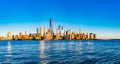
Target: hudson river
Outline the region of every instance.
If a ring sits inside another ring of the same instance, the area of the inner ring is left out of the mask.
[[[72,41],[62,40],[60,41],[0,41],[0,64],[7,64],[5,63],[12,64],[116,64],[120,64],[120,40],[98,40],[84,41],[78,40]]]

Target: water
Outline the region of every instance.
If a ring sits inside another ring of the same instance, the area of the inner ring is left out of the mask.
[[[120,64],[120,40],[99,40],[93,41],[95,40],[87,41],[79,41],[81,40],[71,41],[67,40],[65,41],[0,41],[0,64],[2,63],[7,64],[39,64]]]

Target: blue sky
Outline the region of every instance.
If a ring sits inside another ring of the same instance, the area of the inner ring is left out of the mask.
[[[74,31],[78,31],[80,27],[82,31],[86,33],[92,32],[97,34],[98,36],[96,37],[101,38],[120,38],[120,1],[118,0],[0,0],[0,27],[1,31],[0,32],[0,36],[2,36],[6,35],[6,33],[10,31],[13,34],[19,34],[17,33],[22,32],[24,33],[26,29],[28,33],[32,33],[36,32],[36,28],[42,26],[46,27],[47,29],[49,26],[49,20],[51,16],[54,20],[54,29],[56,29],[59,24],[64,26],[65,29],[71,29]]]

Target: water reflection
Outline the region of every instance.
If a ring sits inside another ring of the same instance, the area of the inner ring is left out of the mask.
[[[0,44],[0,64],[11,64],[18,63],[33,64],[64,64],[66,63],[71,64],[69,63],[78,64],[95,64],[95,62],[99,64],[103,64],[101,63],[107,64],[108,62],[112,64],[115,64],[115,62],[119,64],[118,62],[120,62],[119,60],[120,56],[119,52],[120,48],[120,40],[119,42],[117,41],[113,43],[112,41],[104,41],[106,42],[100,41],[85,41],[79,40],[81,41],[38,41],[40,42],[36,41],[1,41]],[[114,53],[110,53],[112,52],[107,50],[111,50],[115,52]],[[117,46],[119,47],[116,47]],[[101,52],[102,51],[104,52]]]
[[[61,50],[65,50],[65,46],[64,42],[61,42],[60,48]]]
[[[94,48],[95,50],[93,42],[87,42],[88,47],[87,45],[88,52],[92,52],[90,53],[94,52]]]
[[[60,42],[56,42],[59,44],[55,45],[58,47],[55,49],[61,50],[61,43]]]
[[[53,48],[53,44],[55,44],[49,41],[48,42],[48,48],[49,52],[52,52]]]
[[[73,42],[69,42],[68,47],[69,50],[72,50],[73,49],[72,45],[73,47]]]
[[[87,42],[88,47],[87,45],[87,47],[88,53],[92,53],[89,55],[88,54],[88,58],[95,58],[94,52],[95,48],[93,42]]]
[[[11,58],[12,54],[11,56],[12,51],[10,50],[12,50],[11,43],[12,42],[8,41],[7,50],[7,62],[10,62]]]
[[[79,54],[82,54],[83,53],[82,48],[82,42],[81,41],[77,44],[76,45],[76,52],[77,50]]]
[[[40,61],[42,64],[46,62],[44,61],[45,55],[44,54],[45,46],[44,41],[40,41],[40,46],[39,47],[40,51],[40,55],[41,61]]]

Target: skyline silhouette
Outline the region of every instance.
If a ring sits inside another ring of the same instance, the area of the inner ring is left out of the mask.
[[[35,33],[37,28],[44,26],[42,27],[48,28],[49,26],[49,19],[51,16],[54,20],[54,29],[55,31],[59,24],[65,27],[65,29],[70,29],[74,31],[78,31],[80,27],[81,29],[81,31],[87,33],[95,33],[97,34],[97,38],[105,38],[120,39],[120,20],[119,18],[120,14],[119,10],[120,12],[119,6],[120,8],[120,1],[118,0],[90,0],[92,1],[86,0],[69,0],[71,1],[65,0],[27,0],[10,0],[12,1],[6,0],[1,0],[0,3],[0,27],[1,31],[0,32],[0,36],[6,36],[7,31],[8,32],[10,32],[13,34],[18,34],[19,32],[23,32],[23,34],[25,30],[30,33]]]

